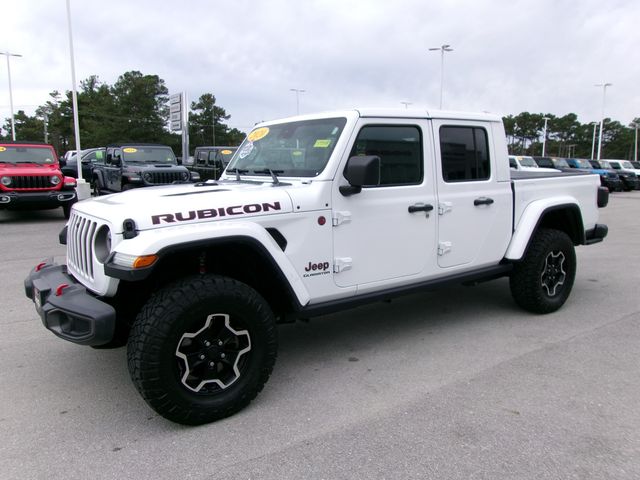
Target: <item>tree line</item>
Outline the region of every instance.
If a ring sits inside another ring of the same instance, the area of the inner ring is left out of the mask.
[[[95,74],[80,82],[80,87],[77,94],[81,147],[85,148],[103,146],[110,143],[127,142],[161,143],[171,146],[175,152],[181,152],[181,135],[168,131],[169,110],[168,103],[168,90],[163,79],[156,75],[145,75],[138,71],[129,71],[121,75],[113,85],[101,82]],[[72,107],[72,94],[69,90],[63,95],[57,90],[50,93],[50,99],[35,110],[35,114],[31,116],[20,110],[14,115],[17,141],[45,141],[51,144],[60,154],[75,148],[75,142]],[[237,129],[229,127],[225,122],[230,118],[225,109],[217,105],[215,95],[206,92],[190,105],[189,122],[190,149],[203,145],[211,145],[215,139],[216,145],[238,145],[244,139],[244,133]],[[7,118],[0,133],[0,140],[11,140],[11,121]]]
[[[168,104],[168,90],[163,79],[155,75],[145,75],[138,71],[129,71],[121,75],[113,85],[101,82],[95,74],[80,82],[78,101],[81,143],[83,147],[103,146],[115,142],[149,142],[169,145],[177,152],[181,152],[181,136],[168,130],[169,109]],[[547,120],[545,150],[548,155],[566,157],[591,158],[595,128],[596,137],[595,146],[597,152],[598,123],[580,123],[573,112],[560,117],[552,114],[523,112],[517,115],[509,115],[503,118],[510,154],[541,155],[545,116]],[[46,140],[60,153],[75,148],[71,92],[53,91],[45,104],[38,107],[31,117],[21,110],[15,114],[16,140]],[[190,105],[189,120],[190,148],[205,145],[238,145],[244,137],[244,133],[225,124],[230,117],[225,109],[217,105],[213,93],[204,93]],[[607,118],[602,133],[602,158],[634,158],[635,128]],[[5,140],[11,139],[11,119],[6,119],[0,137]],[[633,122],[640,124],[640,117]]]
[[[599,137],[599,122],[583,123],[579,122],[576,114],[570,113],[561,117],[549,114],[523,112],[515,116],[509,115],[503,118],[510,153],[524,155],[542,155],[542,143],[545,132],[545,118],[547,118],[545,153],[550,156],[584,158],[591,158],[592,149],[596,151],[593,156],[597,156]],[[601,158],[634,159],[635,129],[634,124],[640,125],[640,116],[628,126],[624,126],[620,122],[605,118],[602,134]]]

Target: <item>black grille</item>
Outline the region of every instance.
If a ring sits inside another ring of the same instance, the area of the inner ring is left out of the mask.
[[[13,189],[49,189],[53,188],[51,181],[52,176],[12,176],[12,181],[9,187]]]
[[[182,172],[146,172],[143,177],[148,183],[153,184],[168,184],[172,183],[176,181],[183,181]],[[150,179],[149,175],[150,173]]]

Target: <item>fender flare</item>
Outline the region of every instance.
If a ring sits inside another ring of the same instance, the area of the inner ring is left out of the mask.
[[[513,234],[505,255],[505,259],[512,260],[520,260],[524,255],[535,232],[536,232],[546,215],[563,210],[568,212],[570,222],[567,226],[569,231],[569,235],[575,244],[585,244],[585,234],[580,207],[576,200],[572,197],[565,196],[559,198],[538,200],[533,202],[526,207],[522,214]]]
[[[245,243],[271,264],[275,272],[288,287],[292,295],[302,307],[310,301],[310,295],[302,280],[274,237],[263,226],[250,222],[235,222],[224,225],[208,224],[195,224],[140,232],[136,237],[119,243],[114,249],[105,265],[105,274],[124,280],[141,280],[151,275],[158,262],[149,267],[134,270],[113,264],[113,256],[117,253],[135,256],[156,254],[161,259],[176,252],[233,242]]]

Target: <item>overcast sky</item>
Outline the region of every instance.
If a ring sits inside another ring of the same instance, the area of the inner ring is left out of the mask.
[[[490,112],[506,115],[524,111],[562,115],[573,111],[584,124],[601,118],[602,89],[593,85],[605,82],[614,84],[607,89],[605,115],[626,124],[640,115],[640,0],[538,0],[534,1],[422,0],[265,0],[178,0],[71,0],[71,8],[77,82],[93,74],[112,85],[122,73],[131,70],[160,75],[171,93],[186,91],[192,101],[203,93],[214,93],[218,104],[231,113],[230,125],[246,131],[256,122],[296,114],[296,97],[291,88],[307,90],[300,95],[300,113],[366,106],[403,107],[401,101],[412,102],[411,108],[438,108],[440,91],[440,53],[427,50],[448,43],[454,50],[444,58],[444,109]],[[10,58],[14,109],[30,112],[48,100],[51,90],[71,90],[69,48],[65,0],[2,0],[0,50],[23,54],[23,58]],[[6,59],[0,56],[0,124],[10,115]]]

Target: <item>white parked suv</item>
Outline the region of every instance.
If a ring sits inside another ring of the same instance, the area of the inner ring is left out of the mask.
[[[78,344],[104,347],[127,343],[130,377],[150,407],[164,417],[185,424],[201,424],[227,416],[246,406],[263,387],[273,369],[277,352],[277,323],[307,318],[454,283],[475,283],[508,275],[514,302],[530,312],[547,313],[559,309],[569,297],[576,272],[575,246],[600,242],[607,234],[607,226],[598,223],[598,208],[607,204],[608,190],[600,187],[599,175],[580,173],[542,176],[510,171],[505,134],[500,116],[481,113],[362,109],[296,117],[259,124],[249,133],[219,180],[130,190],[77,203],[60,238],[67,248],[66,265],[43,260],[25,279],[25,293],[33,301],[45,327],[59,337]]]

